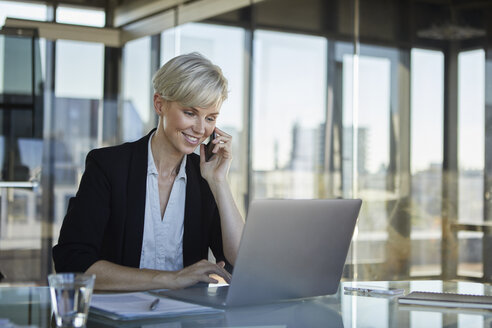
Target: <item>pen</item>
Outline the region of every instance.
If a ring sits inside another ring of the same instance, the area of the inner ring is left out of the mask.
[[[149,310],[152,311],[156,309],[158,304],[160,300],[161,299],[157,298],[153,300],[149,307]]]

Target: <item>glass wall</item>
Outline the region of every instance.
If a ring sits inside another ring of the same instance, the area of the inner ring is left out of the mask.
[[[360,0],[358,31],[354,2],[337,0],[323,1],[269,0],[241,10],[215,17],[204,23],[191,23],[128,42],[122,47],[121,88],[116,141],[134,141],[145,134],[157,124],[153,110],[151,78],[156,68],[177,54],[199,51],[221,67],[230,83],[229,98],[222,107],[218,125],[234,137],[234,160],[230,176],[236,200],[244,214],[248,200],[256,198],[313,198],[360,197],[364,201],[355,238],[348,262],[353,271],[347,270],[345,279],[408,279],[414,277],[451,278],[456,277],[481,278],[483,268],[483,232],[456,231],[467,222],[480,231],[487,218],[487,163],[492,162],[485,151],[487,139],[485,102],[486,88],[490,83],[485,60],[489,58],[486,11],[478,3],[473,6],[452,6],[447,2]],[[104,51],[104,45],[70,41],[56,41],[54,124],[51,132],[54,138],[55,210],[55,238],[69,198],[76,190],[87,150],[101,145]],[[31,250],[40,248],[39,205],[40,190],[15,190],[1,194],[0,249]],[[102,26],[105,16],[101,10],[88,11],[61,5],[57,10],[57,22]],[[5,16],[45,20],[46,6],[0,0],[0,19]],[[23,157],[36,156],[37,145],[20,138],[19,151]],[[6,72],[4,54],[7,47],[0,41],[0,69]],[[455,24],[451,31],[437,21]],[[43,63],[45,50],[42,44],[40,53]],[[37,166],[24,165],[34,172]]]
[[[343,82],[347,87],[347,100],[344,103],[344,128],[346,139],[352,141],[351,146],[348,142],[344,142],[344,158],[348,158],[344,172],[347,190],[352,190],[351,195],[345,194],[349,198],[357,197],[363,199],[363,206],[359,215],[358,232],[354,247],[356,263],[361,262],[368,264],[364,270],[372,275],[377,274],[373,267],[385,262],[387,257],[386,246],[388,239],[389,214],[387,210],[387,203],[396,200],[397,194],[388,183],[389,177],[390,139],[390,108],[391,100],[392,73],[398,63],[395,61],[396,51],[387,48],[362,45],[358,65],[358,80],[357,109],[353,112],[354,100],[352,96],[355,91],[348,80]],[[353,61],[352,56],[345,55],[344,67],[348,68],[348,76],[353,77]],[[357,114],[357,122],[354,129],[354,118]],[[355,146],[357,151],[354,158],[353,150]],[[357,183],[353,184],[353,178],[357,179]],[[354,138],[357,138],[357,145],[354,144]],[[351,166],[355,164],[355,171]],[[364,271],[358,274],[363,275]]]
[[[254,36],[253,98],[252,139],[252,177],[253,181],[252,198],[318,198],[320,187],[319,177],[324,167],[327,73],[327,42],[326,38],[257,30]]]
[[[444,56],[442,52],[415,48],[411,52],[411,172],[412,176],[411,213],[412,226],[411,235],[412,243],[411,276],[422,276],[439,275],[441,271],[441,222],[443,142],[444,70]]]
[[[150,54],[150,37],[145,37],[127,43],[123,50],[123,103],[121,109],[120,133],[122,141],[133,141],[137,140],[146,134],[155,127],[154,120],[154,115],[152,103],[151,79]]]
[[[60,227],[66,212],[69,198],[74,196],[77,190],[80,179],[85,168],[85,157],[91,149],[98,147],[98,123],[101,118],[103,87],[103,72],[104,46],[100,44],[58,40],[56,46],[55,83],[55,101],[52,115],[55,117],[51,128],[54,139],[54,210],[55,215],[54,242],[56,244]]]
[[[478,223],[483,222],[483,198],[484,164],[485,114],[484,110],[485,104],[484,98],[485,94],[485,50],[479,50],[467,51],[459,53],[458,62],[458,151],[459,173],[459,194],[458,215],[459,221]]]
[[[100,126],[102,115],[104,45],[84,42],[59,40],[56,43],[56,55],[48,59],[53,61],[55,76],[48,73],[55,86],[54,93],[44,86],[46,54],[46,40],[42,39],[35,42],[34,65],[30,64],[31,52],[6,42],[2,36],[0,43],[1,101],[5,100],[9,88],[19,86],[23,83],[25,74],[30,79],[30,70],[40,71],[34,87],[39,88],[41,96],[36,96],[36,115],[44,116],[36,125],[35,138],[24,136],[26,128],[16,123],[10,125],[9,133],[17,139],[14,149],[2,136],[2,164],[4,155],[12,151],[18,152],[20,164],[16,166],[14,181],[17,185],[26,181],[37,186],[33,188],[0,188],[1,201],[0,248],[0,270],[6,277],[4,281],[10,282],[35,281],[45,283],[45,278],[41,273],[51,271],[51,263],[43,260],[51,255],[51,245],[43,244],[46,239],[56,244],[61,223],[65,214],[69,198],[74,195],[85,166],[85,156],[90,149],[100,146]],[[95,10],[60,6],[57,10],[57,22],[95,26],[104,26],[105,13],[102,9]],[[2,26],[5,17],[39,20],[46,20],[48,8],[44,5],[4,1],[0,1],[0,16]],[[47,162],[52,170],[41,167],[42,157],[47,154],[46,150],[49,143],[53,150]],[[41,185],[41,172],[46,175],[45,179],[53,179],[53,189],[45,189],[46,185]],[[22,118],[30,132],[32,120],[29,115]],[[20,168],[25,168],[26,177],[19,175]],[[1,115],[2,127],[6,124],[5,115]],[[17,73],[12,76],[6,71],[14,69]],[[28,64],[17,65],[25,59],[29,59]],[[49,132],[43,131],[43,126],[51,128]],[[2,180],[12,180],[3,174]],[[48,100],[43,102],[42,92]],[[51,213],[49,217],[42,217],[47,213]],[[16,117],[23,111],[17,110]],[[13,54],[17,59],[12,63]],[[27,44],[31,46],[31,41],[27,39]],[[47,200],[53,204],[42,203]],[[50,107],[43,109],[43,104]],[[20,36],[17,45],[22,41]],[[29,91],[32,85],[27,84]]]
[[[246,136],[244,128],[245,102],[245,59],[244,47],[245,37],[245,32],[242,28],[213,25],[207,24],[191,23],[175,28],[164,31],[161,35],[161,56],[160,64],[162,65],[170,59],[177,55],[194,52],[199,52],[221,68],[228,81],[229,94],[227,100],[223,103],[217,122],[217,126],[233,137],[233,154],[234,158],[230,168],[229,177],[233,194],[240,210],[244,214],[247,206],[244,202],[246,191],[246,183],[247,179],[245,166],[247,153],[245,151]]]
[[[47,13],[46,5],[31,3],[23,3],[19,1],[0,1],[0,26],[3,26],[6,17],[15,18],[34,20],[45,21],[46,19],[46,11]]]
[[[42,107],[43,81],[45,69],[44,56],[45,40],[39,40],[31,31],[15,34],[4,31],[0,35],[0,178],[0,270],[7,281],[31,281],[40,279],[41,271],[41,252],[42,226],[41,201],[42,191],[39,187],[41,176],[41,165],[43,149],[42,132]],[[6,17],[39,20],[46,20],[46,6],[39,4],[0,1],[0,22],[2,26]]]
[[[104,27],[105,23],[105,12],[100,9],[93,9],[79,8],[71,6],[58,6],[57,9],[57,13],[56,18],[57,22],[71,24],[89,26],[100,27]]]
[[[458,61],[458,196],[458,221],[463,223],[481,224],[484,220],[484,195],[485,111],[485,53],[483,49],[459,52]],[[481,277],[483,273],[482,256],[482,244],[483,232],[460,231],[458,235],[458,252],[459,264],[458,271],[459,275]]]

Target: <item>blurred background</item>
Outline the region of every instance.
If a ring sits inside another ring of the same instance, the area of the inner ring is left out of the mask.
[[[229,99],[224,103],[217,125],[234,137],[234,161],[229,175],[234,195],[243,215],[253,198],[361,198],[364,202],[344,273],[345,280],[461,279],[490,282],[492,275],[491,202],[492,180],[492,0],[165,0],[93,0],[31,1],[0,1],[0,107],[0,270],[4,276],[1,284],[46,284],[46,275],[52,271],[51,248],[56,243],[69,198],[75,195],[84,167],[85,156],[90,149],[136,140],[156,126],[157,121],[152,106],[151,75],[166,61],[178,54],[198,51],[222,67],[230,86]]]

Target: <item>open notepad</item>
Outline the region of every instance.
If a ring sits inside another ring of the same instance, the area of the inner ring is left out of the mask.
[[[178,316],[194,314],[201,314],[222,312],[222,310],[198,305],[174,300],[162,297],[159,298],[159,302],[154,310],[150,310],[150,306],[157,296],[144,292],[134,292],[131,293],[94,294],[92,297],[90,312],[99,315],[116,320],[131,320],[147,318],[162,317]]]
[[[425,292],[412,292],[407,295],[398,299],[399,304],[421,305],[447,307],[464,308],[485,309],[492,309],[492,296],[474,295],[463,294],[447,293]]]

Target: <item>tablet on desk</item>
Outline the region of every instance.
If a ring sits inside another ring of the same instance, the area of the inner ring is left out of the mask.
[[[484,309],[492,310],[492,296],[447,293],[429,292],[424,292],[414,291],[407,295],[398,299],[399,304],[433,306],[442,307],[465,308]]]

